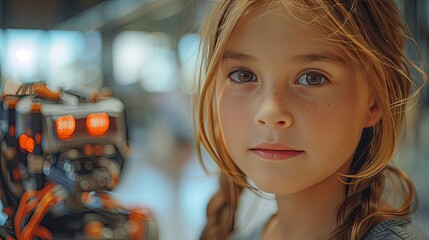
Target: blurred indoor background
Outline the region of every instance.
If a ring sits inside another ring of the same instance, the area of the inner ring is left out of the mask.
[[[207,175],[200,166],[196,158],[192,131],[191,108],[191,97],[197,58],[196,53],[199,42],[198,27],[214,0],[0,0],[0,84],[11,81],[23,83],[44,81],[52,88],[65,88],[85,92],[102,87],[111,87],[114,96],[120,98],[126,105],[130,144],[132,151],[115,194],[124,204],[150,207],[158,219],[161,240],[197,239],[205,220],[206,203],[217,188],[217,179],[215,175]],[[407,120],[407,133],[397,154],[397,164],[403,166],[415,182],[419,199],[419,209],[414,216],[418,224],[429,234],[429,92],[425,90],[418,109],[411,111]],[[421,49],[425,61],[429,57],[429,1],[403,0],[398,2]],[[263,216],[275,212],[274,201],[256,198],[249,192],[245,197],[255,199],[243,208],[252,215],[240,216],[241,226],[252,226]],[[406,49],[414,59],[418,59],[418,54],[411,47]],[[0,212],[0,223],[5,219]]]

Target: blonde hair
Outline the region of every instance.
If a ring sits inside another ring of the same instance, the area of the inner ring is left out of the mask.
[[[206,150],[219,166],[221,170],[220,189],[209,202],[207,210],[207,222],[200,239],[226,239],[234,229],[234,216],[240,194],[244,187],[249,187],[242,171],[234,163],[225,148],[216,109],[214,75],[228,39],[238,20],[256,7],[277,3],[282,5],[297,19],[315,30],[326,32],[327,40],[337,45],[345,58],[361,67],[365,73],[377,104],[382,112],[381,120],[372,128],[364,130],[360,143],[355,153],[349,174],[339,176],[347,186],[347,197],[337,214],[338,227],[329,235],[328,239],[362,239],[367,231],[383,217],[408,217],[416,208],[416,198],[413,184],[406,174],[390,163],[397,143],[397,138],[403,122],[407,103],[416,99],[422,86],[418,87],[412,80],[408,66],[412,66],[422,76],[422,80],[426,81],[426,74],[402,52],[407,39],[413,39],[407,36],[408,30],[394,0],[383,1],[351,0],[272,0],[268,1],[256,0],[221,0],[210,13],[200,31],[202,42],[201,46],[202,58],[196,102],[196,139],[199,156],[202,160],[202,150]],[[387,183],[392,184],[403,201],[398,206],[380,208]],[[301,18],[294,16],[294,12],[300,12]]]

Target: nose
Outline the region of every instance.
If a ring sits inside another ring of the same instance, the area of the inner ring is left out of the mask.
[[[279,93],[270,93],[260,99],[260,104],[257,112],[255,116],[255,121],[257,125],[261,126],[265,126],[271,128],[279,128],[277,129],[287,128],[291,126],[293,122],[293,119],[291,114],[287,107],[287,100]]]

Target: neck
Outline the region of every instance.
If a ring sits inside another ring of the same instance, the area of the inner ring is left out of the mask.
[[[336,173],[322,182],[303,191],[285,196],[278,196],[277,199],[278,210],[277,215],[272,218],[265,231],[265,235],[264,239],[325,239],[329,234],[337,225],[337,213],[340,206],[345,199],[346,195],[345,191],[346,186],[338,180]]]

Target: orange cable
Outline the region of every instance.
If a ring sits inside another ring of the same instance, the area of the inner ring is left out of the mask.
[[[56,101],[60,100],[61,92],[54,92],[49,89],[46,87],[46,83],[36,83],[32,85],[34,86],[35,92],[39,97],[44,98],[51,100]]]
[[[57,201],[58,199],[53,196],[52,192],[47,192],[49,193],[45,194],[37,207],[33,215],[28,224],[24,227],[22,235],[24,240],[25,239],[32,239],[34,234],[35,229],[36,229],[47,212]]]
[[[14,220],[14,225],[16,237],[19,239],[20,235],[20,226],[22,219],[23,221],[24,214],[27,204],[31,197],[34,197],[36,193],[35,191],[29,190],[31,191],[27,191],[22,195]]]
[[[140,239],[143,235],[142,231],[143,226],[141,226],[138,215],[134,212],[130,212],[129,218],[132,223],[133,228],[131,231],[131,239]],[[97,195],[101,200],[102,206],[108,209],[116,208],[120,208],[121,207],[119,203],[112,198],[110,194],[104,193],[98,193]]]
[[[36,199],[30,202],[25,206],[24,213],[20,221],[18,222],[20,223],[27,219],[30,213],[34,212],[34,211],[39,203],[39,201],[40,200]],[[21,234],[22,229],[21,228],[21,224],[18,225],[20,225],[18,230],[16,232],[17,238],[19,239],[19,237]],[[23,229],[26,226],[22,226]]]
[[[133,229],[131,233],[131,239],[142,239],[144,231],[144,225],[142,224],[141,217],[140,217],[138,212],[134,211],[133,211],[129,214],[129,218],[131,222],[133,222],[136,229]]]
[[[120,206],[116,200],[112,198],[109,194],[103,193],[99,193],[98,196],[100,197],[103,206],[109,209],[116,208]]]
[[[21,222],[25,219],[27,215],[35,209],[38,205],[40,201],[40,198],[44,196],[47,192],[53,188],[54,184],[52,183],[48,183],[43,189],[38,191],[30,190],[24,193],[22,196],[17,212],[15,219],[15,226],[14,224],[15,229],[15,233],[18,239],[20,239],[21,231],[21,225],[20,227]],[[28,202],[30,199],[32,195],[34,198],[32,201]],[[24,204],[23,206],[21,205]]]
[[[52,239],[52,237],[53,237],[51,232],[46,228],[42,226],[39,226],[36,230],[36,231],[35,235],[39,237],[39,238],[46,239]]]

